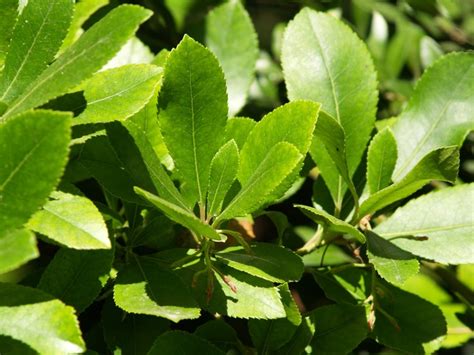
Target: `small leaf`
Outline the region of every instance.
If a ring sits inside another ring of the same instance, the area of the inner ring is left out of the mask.
[[[195,354],[218,355],[224,355],[225,353],[204,339],[192,334],[182,331],[175,330],[167,332],[159,336],[148,353],[148,355],[174,355],[178,353],[185,354]]]
[[[53,193],[53,199],[45,204],[42,210],[37,212],[28,222],[28,227],[67,247],[75,249],[110,249],[111,246],[106,225],[99,211],[89,199],[82,197],[60,192]]]
[[[381,280],[376,289],[379,306],[384,310],[384,314],[377,306],[375,309],[375,315],[376,319],[373,333],[378,342],[389,347],[403,351],[412,354],[424,354],[423,344],[430,342],[446,334],[446,322],[440,309],[431,303],[413,294],[401,290]],[[397,329],[393,323],[394,320],[397,324]],[[390,320],[387,315],[391,316]]]
[[[399,247],[415,255],[443,263],[458,264],[474,263],[474,254],[469,246],[472,245],[472,236],[474,232],[474,228],[471,205],[474,194],[474,183],[447,188],[422,196],[409,202],[405,206],[398,208],[392,216],[375,228],[375,232]],[[409,237],[416,236],[427,237],[421,241]]]
[[[387,187],[391,184],[391,178],[397,159],[397,143],[393,134],[389,127],[380,131],[371,141],[368,152],[367,177],[367,183],[370,193],[373,194]]]
[[[311,344],[312,348],[319,354],[343,354],[351,352],[361,342],[366,338],[368,331],[365,308],[361,306],[343,305],[336,304],[317,308],[309,315],[315,325],[315,332]]]
[[[407,106],[392,128],[398,145],[398,159],[393,178],[395,182],[401,181],[429,152],[442,147],[454,145],[460,146],[469,130],[474,129],[473,115],[474,111],[474,102],[471,95],[474,82],[474,53],[470,52],[447,54],[426,71],[418,83],[416,89]]]
[[[74,118],[74,124],[84,124],[110,122],[117,120],[122,121],[133,115],[143,108],[153,95],[158,84],[161,78],[161,69],[155,66],[147,64],[131,64],[112,69],[97,73],[80,87],[84,90],[84,95],[87,102],[87,107],[79,116]]]
[[[70,139],[70,132],[71,118],[70,114],[42,110],[26,112],[0,124],[0,156],[2,162],[0,166],[0,231],[20,227],[46,202],[47,198],[53,190],[61,177],[67,158]]]
[[[236,177],[239,164],[239,151],[234,139],[222,146],[214,157],[211,163],[207,202],[208,218],[217,214],[220,213],[224,199]]]
[[[160,124],[164,140],[175,163],[178,176],[186,186],[185,196],[192,203],[198,201],[201,207],[205,206],[211,160],[223,143],[223,134],[227,118],[227,97],[224,76],[217,60],[210,51],[186,35],[177,47],[170,54],[166,62],[163,85],[159,97],[158,103]]]
[[[233,268],[247,273],[254,276],[273,282],[281,283],[289,281],[298,281],[301,277],[303,272],[304,266],[300,257],[291,251],[283,247],[266,243],[257,243],[250,246],[251,253],[247,253],[243,247],[232,247],[224,250],[216,254],[221,261]]]
[[[291,144],[296,148],[302,156],[305,156],[310,146],[315,125],[318,117],[319,109],[319,104],[308,101],[295,101],[284,105],[274,110],[265,116],[262,120],[257,123],[248,136],[246,142],[241,151],[241,157],[238,175],[239,180],[242,185],[246,184],[259,166],[266,158],[269,151],[277,144],[281,142],[286,142]],[[302,161],[294,169],[291,175],[281,182],[277,188],[267,197],[267,201],[270,202],[282,197],[297,177],[297,172],[302,168]]]
[[[58,298],[65,303],[75,308],[80,313],[85,309],[93,302],[107,282],[113,259],[113,250],[95,250],[91,251],[75,250],[61,248],[48,265],[42,275],[37,288]]]
[[[250,85],[254,78],[254,74],[257,58],[259,53],[258,48],[257,35],[250,18],[243,5],[238,1],[232,1],[223,4],[213,9],[208,15],[206,19],[206,30],[205,39],[206,45],[216,56],[224,72],[227,85],[228,98],[229,102],[229,115],[231,116],[238,112],[245,104]],[[239,38],[238,42],[229,39],[231,38]]]
[[[315,222],[321,225],[326,230],[334,232],[339,233],[349,234],[361,243],[365,243],[365,235],[356,228],[350,224],[339,219],[333,216],[322,210],[319,210],[312,207],[301,205],[295,205],[295,207],[299,208],[304,214]]]
[[[243,117],[237,117],[228,119],[226,127],[226,141],[233,139],[236,143],[239,149],[241,151],[244,145],[247,140],[249,134],[255,126],[257,122],[249,118]]]
[[[169,326],[169,321],[162,318],[152,316],[132,314],[127,313],[115,306],[112,299],[108,299],[104,305],[102,312],[102,318],[101,322],[103,329],[104,337],[108,347],[111,352],[121,351],[122,354],[146,354],[151,347],[157,336],[168,330]]]
[[[370,231],[366,231],[367,243],[367,256],[380,276],[391,283],[397,285],[403,285],[409,278],[418,273],[419,269],[419,262],[412,254],[398,247],[394,244],[387,240]]]
[[[71,21],[73,10],[73,0],[52,0],[48,1],[36,0],[30,0],[19,16],[12,35],[11,41],[5,61],[5,65],[0,82],[0,99],[8,104],[20,96],[25,90],[47,67],[53,60],[62,42],[65,37]]]
[[[136,257],[133,262],[120,271],[114,287],[114,298],[116,305],[130,313],[134,313],[152,315],[165,318],[175,322],[185,319],[193,319],[198,318],[200,314],[200,310],[189,289],[175,273],[161,268],[150,258],[140,258]]]
[[[41,354],[72,353],[80,353],[84,351],[85,347],[74,311],[71,307],[67,306],[43,292],[23,286],[6,283],[0,283],[0,334],[18,340],[32,348]]]
[[[395,202],[411,195],[432,180],[439,180],[443,181],[454,182],[457,175],[459,164],[459,151],[458,147],[445,147],[433,151],[426,155],[402,180],[379,191],[368,198],[361,204],[359,216],[364,216],[375,212]]]
[[[221,221],[251,213],[261,207],[267,200],[267,196],[278,187],[281,183],[294,169],[302,161],[302,156],[294,146],[286,142],[280,142],[271,148],[255,168],[254,172],[247,180],[238,193],[215,220],[214,224],[218,225]]]
[[[6,273],[39,256],[39,253],[36,244],[36,240],[33,233],[25,229],[21,229],[19,230],[9,230],[0,232],[0,274]]]
[[[189,229],[199,236],[204,236],[219,241],[222,239],[215,229],[202,221],[190,212],[159,197],[137,187],[135,187],[135,192],[141,196],[163,212],[167,217]]]
[[[15,114],[41,105],[75,87],[103,66],[122,46],[134,33],[140,24],[150,17],[151,12],[141,7],[133,5],[122,5],[115,8],[99,21],[92,26],[70,47],[55,61],[24,91],[23,95],[12,102],[4,117],[9,117]]]
[[[374,124],[378,94],[377,90],[376,73],[368,50],[363,42],[341,21],[328,14],[304,8],[296,16],[288,25],[284,35],[282,47],[282,64],[289,100],[306,99],[322,103],[320,108],[336,119],[346,134],[346,157],[350,177],[352,176],[360,162]],[[324,148],[313,151],[320,170],[337,205],[341,203],[344,192],[338,178],[337,170]]]

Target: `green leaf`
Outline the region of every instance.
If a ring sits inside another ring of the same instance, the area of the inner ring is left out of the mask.
[[[236,292],[232,291],[228,284],[219,276],[212,272],[212,281],[209,281],[207,272],[196,277],[195,281],[194,294],[203,308],[213,313],[217,313],[231,317],[250,319],[274,319],[286,317],[286,312],[281,299],[278,289],[270,282],[233,269],[219,263],[216,266],[224,276],[225,274],[235,288]],[[209,282],[213,283],[213,291],[208,301],[207,296]],[[201,263],[196,265],[193,270],[198,271],[204,269],[204,265]],[[201,269],[197,268],[201,265]]]
[[[237,333],[234,328],[227,323],[222,319],[214,319],[206,322],[198,327],[194,333],[196,335],[207,340],[212,343],[218,347],[222,350],[227,352],[230,350],[237,350],[242,347]]]
[[[119,351],[123,354],[146,354],[153,344],[157,336],[168,330],[169,326],[169,321],[165,319],[152,316],[132,314],[127,313],[115,306],[113,300],[109,298],[106,302],[102,310],[102,324],[105,340],[110,351],[115,352]]]
[[[18,0],[0,0],[0,7],[2,14],[2,20],[0,23],[0,68],[2,68],[4,64],[5,58],[7,54],[11,38],[15,24],[17,20],[18,10]]]
[[[474,252],[467,246],[471,245],[474,229],[471,204],[474,193],[474,184],[467,184],[444,189],[427,194],[409,202],[405,206],[401,207],[387,220],[375,228],[375,232],[387,239],[399,247],[415,255],[443,263],[458,264],[474,263]],[[422,241],[409,237],[417,236],[428,237]]]
[[[151,178],[154,186],[161,197],[179,206],[184,209],[189,210],[188,206],[184,198],[180,193],[169,176],[164,169],[154,149],[147,133],[147,125],[143,126],[136,123],[133,118],[124,122],[123,123],[133,138],[138,149],[139,149],[142,156],[143,162],[145,164]]]
[[[26,89],[22,95],[12,102],[4,117],[8,117],[20,112],[39,106],[57,97],[78,85],[103,66],[122,46],[134,33],[140,24],[150,17],[151,12],[141,7],[133,5],[122,5],[115,8],[87,31],[62,55],[54,62]]]
[[[97,297],[107,281],[109,273],[111,269],[113,258],[113,250],[95,250],[91,251],[75,250],[61,248],[56,254],[43,273],[38,285],[38,289],[42,290],[58,298],[65,303],[75,308],[79,313],[86,309]]]
[[[253,80],[256,63],[258,56],[258,45],[257,36],[251,20],[243,5],[238,1],[230,1],[215,8],[209,13],[206,19],[206,30],[205,39],[206,45],[216,56],[224,72],[227,85],[229,113],[230,116],[234,115],[245,105],[248,91]],[[231,38],[239,38],[238,41],[231,40]]]
[[[288,25],[284,35],[282,50],[282,64],[289,100],[306,99],[320,102],[322,109],[335,118],[344,130],[346,137],[346,154],[349,176],[352,176],[360,162],[374,124],[377,100],[378,96],[375,70],[369,53],[364,43],[342,22],[330,15],[305,8]],[[343,195],[342,185],[338,177],[337,170],[321,143],[316,151],[316,161],[337,205],[340,205]]]
[[[302,323],[301,315],[289,289],[288,285],[286,283],[280,287],[280,292],[287,316],[285,318],[273,320],[257,320],[251,319],[248,323],[249,330],[252,341],[256,348],[259,354],[266,354],[279,348],[289,342],[298,327]]]
[[[29,228],[69,248],[78,249],[110,249],[111,246],[106,225],[101,214],[95,205],[87,198],[60,192],[56,192],[52,196],[53,199],[45,204],[41,210],[34,214],[27,224]]]
[[[207,214],[208,218],[217,214],[220,213],[224,199],[232,184],[236,178],[239,165],[239,150],[234,140],[231,140],[220,148],[214,157],[211,163],[207,201]]]
[[[214,223],[217,226],[221,221],[251,213],[259,208],[268,201],[267,196],[272,193],[293,170],[300,163],[303,158],[296,147],[286,142],[280,142],[271,148],[255,168],[253,173],[247,180],[239,192],[226,207],[222,213],[216,219]],[[241,165],[243,161],[241,156]]]
[[[134,313],[152,315],[165,318],[175,322],[185,319],[193,319],[198,318],[200,314],[200,310],[189,289],[175,273],[161,268],[150,258],[145,257],[141,258],[135,257],[132,263],[119,272],[114,288],[114,298],[116,305],[130,313]]]
[[[400,248],[388,240],[385,239],[370,231],[366,231],[367,243],[367,256],[380,276],[391,283],[397,285],[403,285],[409,278],[418,273],[419,269],[419,262],[412,254]]]
[[[202,221],[190,212],[159,197],[137,187],[135,187],[135,192],[151,203],[165,214],[167,217],[189,229],[199,236],[204,236],[219,241],[222,239],[215,229]]]
[[[143,64],[150,63],[156,65],[156,63],[152,63],[154,56],[150,49],[142,42],[136,37],[132,37],[121,49],[101,70],[115,68],[126,65],[131,64]]]
[[[445,147],[433,151],[429,153],[401,180],[392,185],[381,190],[367,198],[361,205],[359,213],[361,217],[375,212],[397,201],[409,196],[431,181],[436,180],[454,182],[457,176],[459,164],[459,151],[458,147]]]
[[[286,142],[291,144],[296,148],[302,156],[305,156],[310,146],[315,125],[318,117],[319,109],[319,104],[308,101],[295,101],[284,105],[274,110],[257,123],[250,133],[241,151],[241,157],[238,175],[239,182],[243,185],[247,184],[259,166],[266,158],[270,150],[277,144],[281,142]],[[283,196],[283,195],[297,178],[297,173],[302,168],[303,160],[293,170],[291,175],[281,182],[278,187],[267,196],[267,202],[271,202]]]
[[[315,325],[315,332],[310,346],[319,354],[343,354],[351,352],[361,342],[366,338],[368,331],[365,308],[361,306],[343,305],[334,304],[317,308],[309,315]]]
[[[378,342],[389,347],[406,352],[410,354],[424,354],[423,344],[434,340],[446,334],[446,322],[440,309],[431,303],[413,294],[401,290],[387,283],[381,281],[376,287],[378,305],[375,309],[375,315],[376,319],[373,333]],[[382,307],[383,312],[379,311]],[[394,325],[395,320],[397,327]]]
[[[272,282],[281,283],[289,281],[298,281],[301,277],[303,272],[304,266],[300,257],[288,249],[279,246],[266,243],[257,243],[250,246],[251,253],[247,253],[243,247],[232,247],[224,250],[216,254],[218,258],[232,268],[245,272],[249,274]]]
[[[186,35],[177,47],[170,54],[166,62],[163,85],[159,97],[159,119],[164,140],[175,163],[178,175],[186,187],[185,197],[192,203],[198,201],[201,207],[205,206],[211,161],[223,142],[223,134],[227,118],[227,97],[224,76],[217,60],[210,51]]]
[[[85,347],[74,311],[71,307],[65,305],[61,302],[42,292],[34,289],[14,284],[0,283],[0,334],[7,336],[20,341],[42,354],[73,353],[80,353],[84,351]]]
[[[448,54],[428,69],[418,83],[414,92],[406,108],[392,128],[398,144],[398,160],[392,179],[397,182],[403,179],[429,152],[446,146],[461,145],[468,131],[474,129],[474,102],[471,95],[474,85],[474,52]]]
[[[161,68],[147,64],[130,64],[97,73],[85,83],[82,86],[87,103],[87,107],[78,117],[74,118],[74,125],[83,124],[109,122],[117,120],[122,121],[133,115],[143,108],[153,95],[156,87],[160,81],[162,72]]]
[[[226,127],[226,141],[233,139],[236,143],[239,149],[241,151],[244,145],[247,140],[249,134],[255,126],[257,122],[250,118],[242,117],[236,117],[228,120]]]
[[[73,0],[53,0],[49,1],[35,0],[30,0],[19,16],[12,35],[11,41],[5,61],[5,65],[0,82],[0,100],[9,104],[21,95],[25,90],[47,67],[53,60],[62,42],[65,37],[71,21],[73,10]]]
[[[393,134],[390,128],[385,128],[378,133],[372,140],[369,146],[368,152],[367,177],[367,183],[370,193],[373,194],[387,187],[391,184],[391,177],[394,170],[397,159],[397,143]]]
[[[332,117],[328,114],[322,111],[319,116],[314,133],[314,139],[310,149],[310,153],[314,160],[317,161],[322,142],[327,153],[335,164],[340,175],[350,190],[354,200],[357,204],[358,196],[349,171],[346,156],[346,138],[344,130],[340,124]],[[339,196],[335,201],[341,201],[342,197]],[[342,206],[338,206],[339,210],[340,210]],[[342,189],[338,190],[342,193]]]
[[[329,214],[323,210],[319,210],[315,208],[307,206],[301,205],[295,205],[295,207],[299,208],[306,216],[322,226],[325,230],[334,232],[339,233],[349,234],[361,243],[365,243],[365,235],[356,228],[350,224],[339,219]]]
[[[365,270],[353,267],[335,272],[314,270],[312,274],[318,284],[323,290],[327,298],[338,303],[351,304],[356,305],[364,301],[371,294],[371,275]]]
[[[182,331],[176,330],[167,332],[159,336],[148,353],[148,355],[164,355],[187,354],[225,355],[225,353],[204,339],[192,334]]]
[[[126,170],[122,163],[117,157],[115,152],[106,136],[99,136],[88,139],[82,148],[80,154],[78,161],[80,165],[86,169],[103,187],[107,191],[113,195],[120,198],[125,201],[139,204],[144,202],[136,194],[133,189],[133,186],[138,184],[128,170]]]
[[[282,355],[287,355],[300,354],[304,353],[311,341],[313,337],[315,331],[315,327],[310,317],[305,317],[300,325],[296,330],[293,336],[288,343],[281,348],[276,351],[275,350],[275,354]]]
[[[101,8],[108,4],[109,0],[81,0],[74,5],[74,11],[71,23],[67,34],[64,40],[60,49],[60,53],[64,52],[64,50],[72,45],[78,38],[82,33],[82,27],[84,23],[88,20],[91,15]]]
[[[32,214],[45,203],[61,177],[67,158],[70,139],[70,132],[71,118],[70,114],[41,110],[21,114],[0,124],[0,155],[2,162],[0,169],[0,231],[19,227],[26,223]]]
[[[36,240],[33,233],[25,229],[21,229],[19,230],[9,230],[0,232],[0,274],[6,273],[39,256],[39,253],[36,244]]]

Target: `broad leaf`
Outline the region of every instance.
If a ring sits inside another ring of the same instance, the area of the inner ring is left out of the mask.
[[[249,134],[255,126],[257,122],[249,118],[243,117],[237,117],[228,119],[225,132],[226,137],[226,141],[233,139],[236,143],[241,151],[244,145],[247,140]]]
[[[25,113],[0,124],[0,156],[2,162],[0,166],[0,230],[5,230],[22,226],[38,208],[44,204],[61,177],[67,159],[70,136],[71,115],[66,113],[39,110]]]
[[[165,214],[170,219],[182,225],[198,235],[198,236],[202,236],[219,241],[222,239],[221,237],[214,228],[202,221],[190,212],[159,197],[137,187],[135,187],[135,192],[151,203]]]
[[[85,309],[93,302],[107,282],[112,265],[113,257],[113,250],[95,250],[91,251],[75,250],[62,248],[56,254],[43,273],[37,287],[42,290],[56,297],[68,305],[72,306],[80,313]]]
[[[281,348],[276,351],[275,350],[275,354],[282,355],[287,355],[300,354],[304,353],[311,341],[313,337],[315,330],[315,326],[310,317],[305,317],[300,325],[296,330],[293,336],[288,343],[287,343]]]
[[[8,49],[15,24],[17,20],[18,10],[18,0],[0,0],[0,8],[2,12],[2,20],[0,23],[0,68],[3,67],[6,55],[7,55]]]
[[[294,169],[301,161],[303,157],[296,147],[286,142],[281,142],[271,148],[255,168],[252,174],[246,181],[239,192],[216,219],[217,220],[213,223],[217,225],[224,220],[251,213],[259,208],[268,201],[268,197]],[[241,158],[241,165],[243,161]]]
[[[409,174],[410,170],[422,160],[425,155],[434,150],[445,146],[460,145],[463,141],[468,131],[474,129],[474,102],[472,98],[472,92],[474,85],[474,53],[470,52],[449,54],[440,59],[429,69],[428,69],[418,83],[416,89],[403,113],[392,128],[398,144],[398,160],[392,179],[397,182]]]
[[[457,147],[448,147],[435,150],[428,154],[414,167],[412,171],[401,180],[392,185],[381,190],[367,198],[361,205],[359,213],[360,217],[373,213],[393,203],[411,195],[432,180],[439,180],[443,181],[454,182],[457,175],[459,164],[459,151]]]
[[[226,354],[206,340],[193,334],[182,331],[174,330],[176,331],[170,331],[163,334],[157,338],[147,355],[174,355],[179,353],[184,354],[195,354],[218,355],[222,355]]]
[[[0,274],[2,274],[15,269],[28,261],[40,256],[36,244],[36,240],[33,233],[25,229],[21,229],[19,230],[9,230],[0,232]]]
[[[286,142],[291,144],[296,148],[302,156],[305,156],[310,146],[315,125],[318,117],[319,109],[319,104],[307,101],[295,101],[280,107],[274,110],[257,123],[248,136],[245,144],[242,149],[239,169],[238,174],[238,178],[242,186],[246,184],[259,166],[266,158],[269,151],[277,144],[281,142]],[[302,168],[302,161],[294,169],[291,175],[281,182],[279,186],[266,198],[268,202],[274,201],[282,196],[296,179],[298,170]]]
[[[210,51],[186,35],[179,45],[170,54],[166,62],[163,85],[159,97],[159,119],[164,140],[175,163],[178,175],[185,184],[186,197],[192,203],[198,201],[201,207],[205,206],[211,160],[223,142],[223,135],[218,133],[224,131],[227,118],[227,97],[224,76],[217,60]]]
[[[328,114],[322,111],[319,116],[314,133],[314,139],[310,149],[311,155],[315,161],[317,161],[322,142],[327,153],[336,166],[338,171],[344,182],[349,188],[355,202],[357,203],[358,195],[350,174],[348,168],[346,156],[346,136],[343,128],[335,119]],[[336,201],[342,201],[342,197],[339,195]],[[342,187],[338,191],[343,194]],[[342,206],[338,206],[339,211]]]
[[[132,37],[121,49],[101,70],[115,68],[129,64],[141,64],[150,63],[154,60],[154,55],[148,47],[136,37]]]
[[[391,184],[391,177],[394,170],[397,159],[397,143],[393,134],[389,127],[379,132],[372,140],[369,147],[368,152],[367,177],[367,184],[369,188],[369,192],[373,194],[387,187]]]
[[[19,16],[12,35],[11,41],[5,61],[5,65],[0,82],[0,99],[8,104],[21,95],[25,90],[47,67],[53,61],[54,57],[67,33],[72,18],[73,0],[52,0],[48,1],[38,0],[30,0]]]
[[[305,8],[289,23],[284,35],[282,47],[282,64],[289,100],[308,99],[322,103],[322,109],[335,118],[345,131],[347,152],[346,152],[349,176],[352,176],[360,162],[375,121],[375,110],[378,96],[376,88],[376,75],[370,55],[364,43],[343,23],[330,15]],[[315,149],[316,155],[315,159],[334,199],[340,204],[344,192],[338,178],[337,170],[320,142],[319,149]]]
[[[359,304],[365,300],[371,293],[371,274],[365,270],[353,267],[336,272],[314,270],[312,274],[318,284],[323,290],[327,298],[338,303],[349,304]]]
[[[247,93],[253,80],[256,63],[258,55],[258,48],[257,35],[250,18],[243,5],[238,1],[231,1],[213,9],[208,15],[206,19],[206,30],[205,39],[206,45],[216,56],[224,72],[227,85],[229,114],[231,116],[238,112],[246,103]],[[238,38],[238,41],[231,40],[231,38]]]
[[[412,254],[400,248],[388,240],[385,239],[370,231],[367,231],[367,256],[380,276],[391,283],[397,285],[403,285],[409,278],[418,273],[419,269],[419,262]]]
[[[222,350],[227,352],[234,349],[237,350],[241,347],[239,338],[236,330],[222,319],[218,319],[214,320],[211,320],[199,326],[194,333],[196,335],[207,340],[212,343],[218,347]]]
[[[153,95],[161,77],[162,69],[155,66],[146,64],[131,64],[97,73],[82,86],[87,103],[87,107],[79,116],[74,119],[74,124],[83,124],[107,122],[118,120],[122,121],[133,115],[143,108]]]
[[[103,66],[122,46],[134,33],[140,24],[150,17],[151,12],[141,7],[133,5],[122,5],[109,12],[106,16],[96,23],[86,32],[62,55],[52,64],[24,91],[23,95],[12,102],[4,117],[39,106],[75,87]]]
[[[315,325],[315,332],[311,344],[312,348],[319,354],[343,354],[351,352],[361,342],[366,338],[368,332],[367,321],[364,307],[360,306],[344,305],[334,305],[324,306],[316,309],[309,315]]]
[[[185,319],[191,319],[198,318],[200,314],[200,310],[195,300],[191,295],[191,290],[181,280],[177,275],[170,271],[163,269],[150,258],[141,258],[135,257],[131,264],[127,265],[124,269],[119,272],[114,288],[114,298],[116,305],[130,313],[134,313],[152,315],[165,318],[175,322]]]
[[[153,344],[157,336],[168,330],[170,322],[165,319],[153,316],[141,315],[127,313],[114,305],[113,299],[109,299],[105,304],[102,310],[102,324],[105,340],[110,351],[114,352],[119,351],[123,354],[146,354]]]
[[[248,324],[249,330],[253,342],[259,354],[267,354],[269,351],[273,351],[285,345],[291,338],[302,321],[298,308],[292,296],[287,284],[285,284],[279,287],[286,313],[286,318],[271,320],[255,320],[251,319]]]
[[[365,243],[365,238],[364,234],[355,227],[348,223],[333,216],[322,210],[317,209],[312,207],[301,205],[295,205],[295,207],[299,208],[304,214],[315,222],[321,225],[325,230],[340,233],[348,234],[354,238],[361,243]]]
[[[14,284],[0,283],[0,334],[18,340],[27,345],[41,354],[74,353],[80,353],[84,351],[85,347],[74,311],[71,307],[67,306],[43,292],[30,288]]]
[[[250,246],[251,253],[247,253],[245,249],[241,247],[232,247],[224,250],[216,254],[222,262],[235,269],[245,272],[249,274],[272,282],[281,283],[289,281],[298,281],[302,275],[304,266],[300,257],[286,248],[275,245],[264,243],[257,243]]]
[[[387,239],[399,247],[415,255],[443,263],[460,264],[474,263],[474,254],[469,246],[472,245],[472,236],[474,232],[474,226],[471,205],[474,194],[474,184],[467,184],[443,189],[439,191],[430,193],[411,201],[404,206],[399,208],[389,219],[375,228],[375,232]],[[411,236],[427,237],[426,240],[417,240]]]
[[[382,344],[411,354],[424,354],[423,344],[434,340],[446,334],[446,322],[440,309],[431,303],[413,294],[401,290],[384,282],[380,282],[376,287],[378,306],[382,308],[383,313],[376,306],[375,313],[376,320],[373,333],[377,341]]]
[[[232,184],[236,178],[239,165],[239,150],[234,140],[231,140],[222,147],[216,154],[211,163],[207,202],[207,214],[208,218],[217,214],[220,213],[224,199]]]
[[[108,236],[108,231],[102,216],[96,206],[87,198],[60,192],[56,192],[52,195],[53,199],[45,204],[41,210],[34,214],[27,224],[29,228],[69,248],[78,249],[110,249],[111,245]]]

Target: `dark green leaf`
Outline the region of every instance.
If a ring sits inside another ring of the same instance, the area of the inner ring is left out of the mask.
[[[368,152],[367,177],[367,184],[369,188],[369,192],[373,194],[382,189],[388,187],[391,183],[391,178],[397,159],[397,144],[394,136],[389,127],[379,132],[371,141]]]
[[[204,339],[192,334],[181,331],[170,331],[158,337],[154,343],[153,346],[148,353],[148,355],[165,355],[188,354],[224,355],[225,353]]]

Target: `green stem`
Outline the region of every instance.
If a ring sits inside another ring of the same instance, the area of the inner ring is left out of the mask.
[[[297,254],[303,255],[308,254],[317,248],[321,244],[324,239],[324,229],[323,227],[319,227],[311,239],[306,242],[303,246],[296,251]]]

